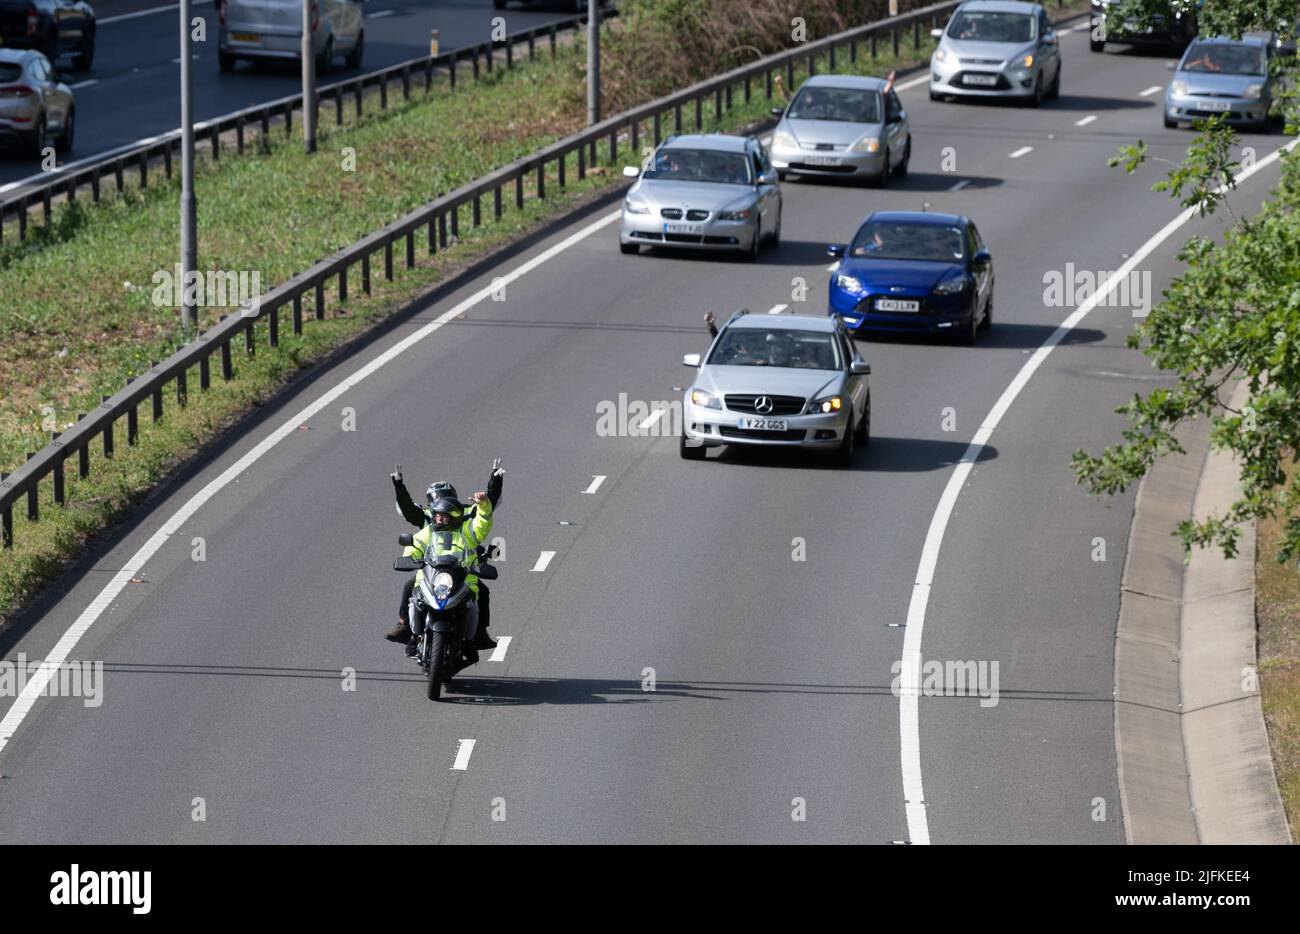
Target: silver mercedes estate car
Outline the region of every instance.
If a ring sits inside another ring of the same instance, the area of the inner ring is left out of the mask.
[[[1061,67],[1058,36],[1043,7],[1039,4],[1001,0],[974,0],[957,7],[945,29],[934,29],[931,34],[940,40],[930,62],[930,98],[936,100],[951,97],[1007,97],[1036,106],[1045,99],[1054,99],[1059,96]]]
[[[702,362],[699,354],[685,355],[682,363],[699,371],[684,395],[680,455],[686,459],[703,459],[707,447],[725,445],[814,448],[830,452],[840,466],[850,466],[856,445],[864,445],[869,441],[871,408],[868,378],[872,369],[856,349],[838,317],[793,314],[757,315],[738,310],[718,333]]]
[[[626,167],[623,175],[639,179],[629,190],[622,205],[619,240],[622,253],[637,253],[641,245],[736,251],[755,261],[764,242],[774,245],[780,241],[782,201],[778,177],[761,143],[752,138],[717,134],[669,137],[652,153],[642,168]]]
[[[907,174],[911,151],[908,117],[890,81],[879,78],[820,74],[806,80],[784,110],[774,108],[773,113],[782,118],[773,132],[771,159],[781,179],[788,174],[864,177],[882,186],[891,174],[899,178]]]

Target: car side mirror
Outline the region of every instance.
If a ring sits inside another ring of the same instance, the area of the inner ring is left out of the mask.
[[[1171,71],[1175,71],[1177,67],[1177,62],[1167,61],[1166,66],[1167,70]]]
[[[973,265],[986,265],[991,262],[991,257],[988,251],[984,250],[980,250],[975,253],[972,258]]]
[[[1058,39],[1055,32],[1044,34],[1043,39],[1043,43],[1047,45],[1057,45]]]
[[[944,31],[942,28],[932,28],[930,31],[930,36],[935,39],[939,39],[942,38]]]
[[[827,246],[826,251],[828,256],[840,258],[844,257],[846,252],[846,244],[832,244]]]
[[[639,167],[634,166],[624,166],[622,173],[624,177],[631,178],[637,178],[641,175]]]
[[[869,376],[872,372],[870,364],[861,359],[857,359],[851,362],[851,371],[852,375],[865,376]]]
[[[409,533],[398,535],[398,544],[404,546],[409,547],[413,545],[413,535]]]
[[[693,353],[684,355],[682,361],[683,365],[688,367],[697,368],[701,365],[701,355],[697,353]]]
[[[781,116],[785,110],[780,107],[772,107],[770,112],[774,116]]]
[[[758,185],[774,185],[779,183],[779,175],[775,172],[765,172],[758,177]]]

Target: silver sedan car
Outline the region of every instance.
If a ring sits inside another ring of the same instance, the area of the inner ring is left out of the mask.
[[[772,112],[782,118],[773,133],[771,159],[781,178],[789,174],[864,177],[883,185],[891,174],[902,178],[907,172],[911,150],[908,117],[890,81],[871,77],[827,75],[808,78],[784,110],[777,108]]]
[[[999,0],[974,0],[958,7],[945,29],[932,30],[932,35],[940,40],[930,62],[930,98],[936,100],[951,97],[996,97],[1011,98],[1037,106],[1043,99],[1055,99],[1059,94],[1061,69],[1058,37],[1043,7],[1037,4]]]
[[[622,253],[636,254],[642,245],[740,251],[750,260],[756,260],[762,244],[780,242],[782,203],[778,177],[760,143],[752,138],[712,134],[670,137],[653,152],[642,169],[630,166],[623,169],[626,176],[639,179],[628,191],[622,207],[619,239]]]
[[[1189,45],[1177,67],[1165,94],[1164,123],[1167,127],[1219,115],[1232,124],[1267,130],[1273,89],[1270,67],[1274,47],[1267,38],[1246,37],[1241,39],[1219,38],[1198,38]]]
[[[697,353],[685,356],[682,363],[699,371],[693,383],[685,392],[680,453],[686,459],[703,459],[706,447],[724,445],[813,448],[831,452],[842,467],[851,464],[855,447],[869,441],[871,408],[868,377],[872,369],[858,353],[838,317],[810,315],[754,315],[739,310],[718,333],[703,363]]]

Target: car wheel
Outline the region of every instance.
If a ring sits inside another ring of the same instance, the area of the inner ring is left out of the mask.
[[[989,331],[993,322],[993,302],[991,297],[986,305],[984,318],[980,326],[980,330]]]
[[[910,137],[909,137],[902,160],[894,170],[894,176],[900,179],[905,178],[908,173],[910,158]]]
[[[777,170],[779,171],[777,173],[779,181],[784,181],[787,179],[789,172]]]
[[[219,49],[217,57],[220,71],[224,73],[231,73],[235,68],[236,62],[236,58],[232,53]]]
[[[1058,100],[1060,92],[1060,74],[1061,70],[1059,65],[1047,93],[1047,98],[1051,100]]]
[[[620,242],[619,245],[621,253],[629,255],[635,255],[639,253],[639,244],[633,243],[624,243]]]
[[[46,119],[43,113],[39,117],[28,144],[28,152],[31,157],[40,160],[43,156],[43,152],[45,147],[46,135]]]
[[[75,108],[70,108],[66,118],[64,128],[57,145],[58,151],[65,154],[71,151],[74,142],[75,132]]]
[[[884,166],[879,174],[873,178],[871,183],[874,187],[883,188],[887,186],[889,177],[892,171],[890,165],[890,154],[887,148],[884,159]]]
[[[776,227],[771,234],[768,241],[769,245],[774,248],[779,246],[781,238],[781,213],[779,208]]]
[[[930,89],[929,96],[932,101],[941,101],[945,100],[945,96],[941,94]]]
[[[1178,125],[1177,121],[1171,119],[1167,116],[1165,116],[1163,121],[1166,128],[1176,129]]]
[[[327,40],[325,47],[317,57],[316,66],[316,72],[318,76],[324,76],[329,74],[333,63],[334,51],[333,39],[331,35]]]
[[[692,460],[703,460],[706,454],[706,448],[704,444],[693,445],[689,444],[684,433],[679,438],[679,451],[681,459]]]
[[[762,241],[761,228],[761,223],[760,227],[756,229],[750,246],[744,253],[745,260],[752,263],[758,261]]]
[[[870,437],[870,407],[868,402],[867,409],[859,423],[856,430],[855,442],[858,447],[864,447],[869,443]]]
[[[1027,106],[1034,107],[1039,107],[1044,99],[1045,93],[1041,72],[1037,76],[1035,83],[1034,92],[1032,96],[1026,99]]]
[[[977,335],[979,328],[979,319],[975,311],[972,311],[968,318],[963,324],[958,332],[958,342],[965,346],[972,346],[976,341]]]
[[[83,37],[81,46],[77,54],[73,57],[72,62],[74,69],[78,71],[84,71],[89,70],[94,60],[95,48],[95,37],[94,30],[90,29]]]
[[[361,31],[358,35],[354,48],[345,56],[345,61],[348,68],[352,69],[356,69],[361,66],[364,49],[364,31]]]
[[[848,468],[852,466],[855,448],[855,431],[846,428],[843,438],[834,456],[835,465],[842,468]],[[850,426],[852,423],[852,411],[850,411]]]

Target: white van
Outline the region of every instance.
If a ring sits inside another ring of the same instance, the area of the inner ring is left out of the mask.
[[[218,0],[219,31],[218,62],[222,72],[232,72],[238,59],[277,59],[292,60],[300,58],[302,33],[302,0]],[[318,75],[328,74],[337,56],[344,56],[347,67],[356,68],[361,65],[364,43],[361,0],[311,0],[312,43]]]

